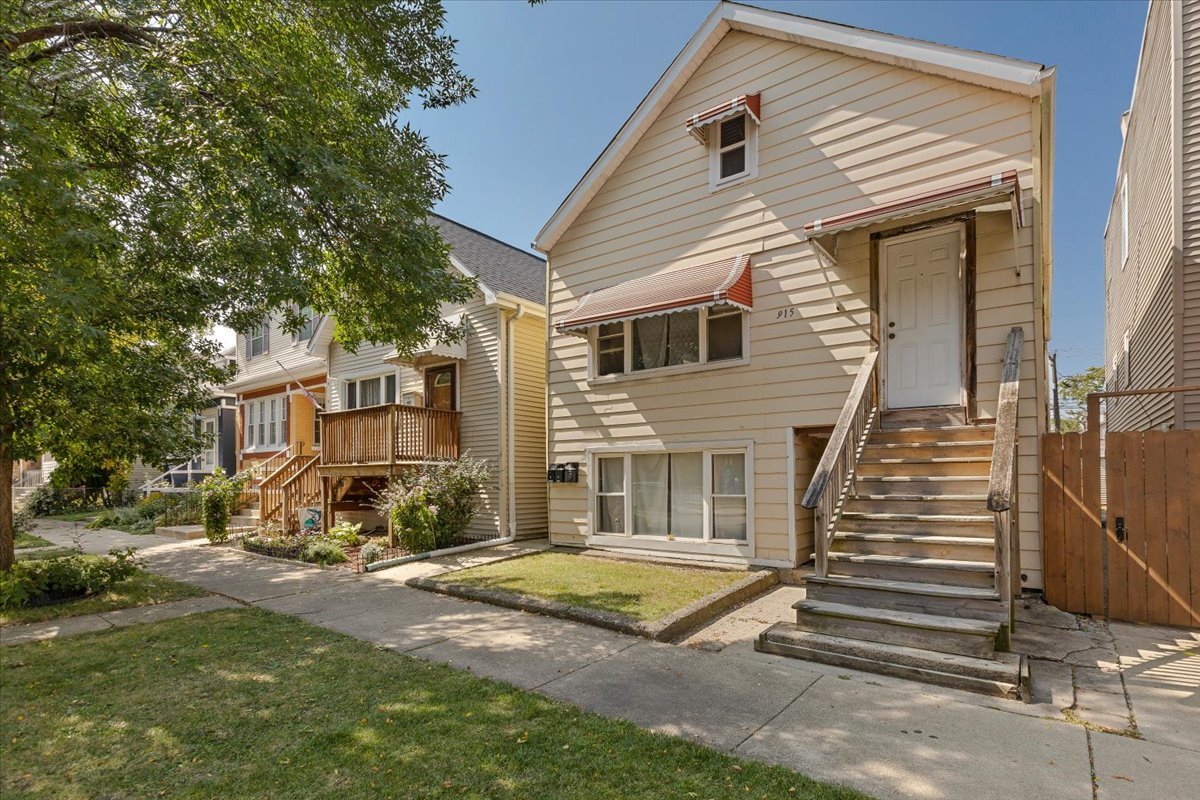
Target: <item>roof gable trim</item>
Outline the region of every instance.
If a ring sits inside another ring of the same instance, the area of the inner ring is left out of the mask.
[[[1043,80],[1049,73],[1042,65],[973,51],[723,1],[718,4],[538,234],[531,247],[547,254],[582,210],[595,195],[725,34],[737,30],[807,45],[954,79],[1028,97],[1040,96]]]

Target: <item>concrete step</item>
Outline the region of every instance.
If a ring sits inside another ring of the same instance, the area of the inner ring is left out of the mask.
[[[894,494],[865,494],[860,492],[856,495],[847,499],[845,508],[847,512],[909,515],[913,514],[941,516],[948,515],[960,515],[979,516],[992,513],[987,510],[987,495],[946,495]]]
[[[986,457],[940,457],[916,459],[872,457],[865,451],[857,466],[856,473],[857,477],[868,478],[879,476],[920,476],[924,477],[957,476],[988,477],[990,473],[991,463],[990,455]]]
[[[833,537],[832,550],[840,552],[910,556],[924,558],[975,561],[988,561],[994,559],[994,542],[990,538],[913,534],[838,531]]]
[[[802,630],[851,638],[982,658],[992,658],[1000,623],[837,603],[806,598],[793,604],[797,614],[796,625]]]
[[[883,476],[859,477],[856,482],[856,488],[860,494],[871,495],[880,495],[894,493],[920,495],[957,495],[986,496],[989,488],[988,476],[930,476],[887,475]]]
[[[837,552],[829,552],[829,571],[833,574],[877,578],[900,581],[910,581],[982,588],[993,588],[995,580],[995,566],[989,561],[974,561],[916,557],[895,555],[878,555]]]
[[[901,458],[922,460],[929,458],[968,457],[991,457],[993,453],[993,441],[987,440],[895,442],[881,443],[870,439],[863,452],[862,459],[887,458]]]
[[[240,513],[231,516],[229,524],[242,527],[256,527],[260,524],[260,520],[257,514],[249,515]]]
[[[829,575],[824,577],[812,576],[805,579],[806,594],[809,599],[937,615],[989,620],[1007,624],[1008,615],[994,587],[970,587],[883,579],[855,576]]]
[[[1028,697],[1028,667],[1023,658],[1015,653],[997,653],[993,659],[985,659],[817,633],[800,629],[795,623],[779,622],[764,631],[755,642],[755,650],[853,669],[1018,700]]]
[[[161,536],[183,540],[192,540],[205,538],[204,529],[202,525],[179,525],[175,526],[161,526],[155,528],[155,534]]]
[[[994,425],[972,425],[968,426],[934,427],[906,427],[878,430],[872,432],[869,440],[871,444],[886,444],[890,443],[907,444],[919,442],[992,441],[994,437]]]

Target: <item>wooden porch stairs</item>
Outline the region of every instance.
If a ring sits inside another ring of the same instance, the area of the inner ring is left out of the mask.
[[[805,501],[817,510],[816,575],[806,580],[807,598],[794,604],[796,622],[779,622],[761,633],[755,647],[761,651],[1016,699],[1028,696],[1028,669],[1020,655],[1008,651],[1012,623],[1013,567],[1015,560],[1015,506],[1011,481],[1015,459],[1015,392],[1011,409],[1002,407],[996,424],[965,425],[946,420],[896,428],[885,414],[880,426],[874,399],[868,399],[864,381],[859,410],[848,415],[842,443],[836,428],[823,462],[829,479],[821,486],[821,466]],[[1020,336],[1014,344],[1010,336],[1010,353],[1019,367]],[[993,496],[999,488],[1008,496],[1002,503]]]

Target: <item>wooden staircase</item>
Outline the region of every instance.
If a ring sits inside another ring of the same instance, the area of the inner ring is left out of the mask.
[[[1015,387],[1010,409],[1002,402],[996,424],[958,425],[955,420],[935,420],[919,426],[903,420],[897,427],[886,413],[880,424],[870,379],[857,382],[862,396],[851,395],[804,502],[817,510],[816,575],[806,580],[807,598],[794,604],[797,620],[777,623],[759,635],[757,650],[1012,698],[1027,696],[1028,673],[1021,657],[1007,651],[1011,632],[1016,530],[1012,480],[1015,461]],[[1009,340],[1013,376],[1020,360],[1019,328]],[[869,358],[863,371],[874,371],[874,358]]]

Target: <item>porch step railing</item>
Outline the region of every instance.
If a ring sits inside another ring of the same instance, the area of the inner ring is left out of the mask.
[[[995,588],[1009,615],[1010,631],[1015,617],[1014,598],[1020,594],[1019,539],[1019,494],[1017,490],[1018,448],[1018,414],[1022,350],[1024,334],[1022,327],[1013,327],[1008,335],[997,409],[988,493],[988,508],[993,514]]]
[[[878,418],[877,368],[879,351],[873,350],[864,359],[802,502],[804,508],[815,509],[815,535],[816,575],[822,578],[828,574],[828,558],[834,534],[847,498],[852,492],[859,458],[872,429],[877,426]]]
[[[281,525],[286,532],[291,532],[299,528],[297,513],[299,509],[319,504],[321,500],[321,486],[319,472],[317,468],[320,458],[319,453],[307,456],[301,456],[302,461],[298,470],[283,482],[280,488],[281,499],[280,516]]]

